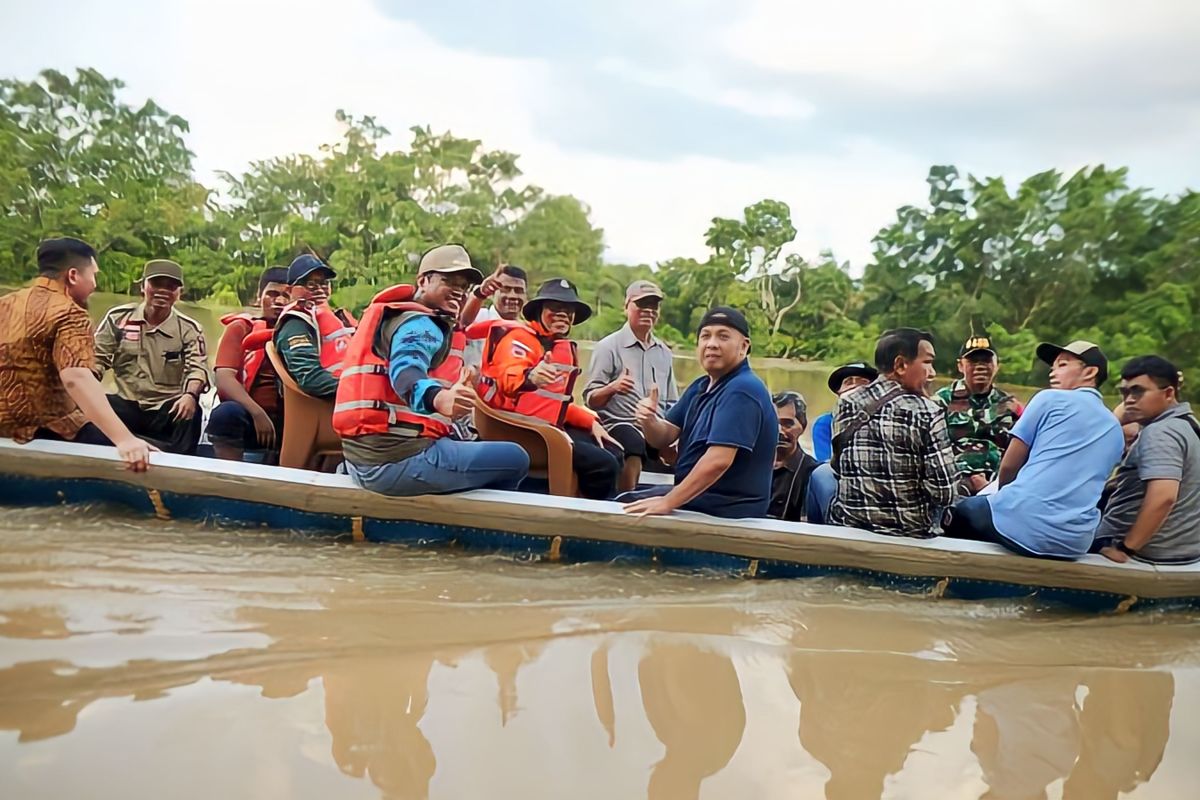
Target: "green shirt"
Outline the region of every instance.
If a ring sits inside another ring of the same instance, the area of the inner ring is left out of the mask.
[[[330,398],[335,397],[338,386],[338,379],[323,367],[320,361],[320,350],[316,331],[299,319],[288,317],[275,332],[274,339],[279,354],[290,375],[304,392],[315,397]]]
[[[938,390],[933,399],[944,408],[948,430],[956,456],[956,465],[963,474],[982,474],[989,480],[993,479],[998,471],[1002,454],[1008,445],[1011,429],[1021,414],[1021,406],[1015,397],[993,386],[986,394],[971,394],[963,380],[959,380]]]

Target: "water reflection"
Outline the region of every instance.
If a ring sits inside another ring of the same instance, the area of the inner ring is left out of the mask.
[[[829,601],[838,588],[820,584],[745,583],[594,568],[514,566],[499,559],[415,555],[399,550],[332,548],[265,569],[267,562],[292,556],[257,550],[243,554],[241,571],[218,573],[210,553],[151,581],[148,552],[137,561],[110,556],[107,590],[94,573],[56,571],[48,565],[68,551],[0,557],[0,731],[15,731],[15,741],[0,739],[0,768],[51,796],[72,794],[69,778],[107,765],[108,752],[76,749],[98,731],[137,752],[142,729],[130,722],[135,708],[178,735],[154,746],[184,753],[209,744],[189,738],[196,712],[171,700],[192,691],[230,723],[228,749],[257,748],[240,730],[253,719],[264,737],[285,743],[256,756],[257,767],[301,775],[303,769],[321,769],[344,789],[396,798],[489,796],[698,798],[731,796],[856,798],[921,796],[1015,798],[1061,795],[1069,799],[1177,796],[1198,777],[1192,753],[1167,749],[1180,675],[1157,664],[1200,664],[1194,624],[1028,619],[1022,612],[870,594]],[[196,613],[203,601],[216,609],[194,637],[203,655],[164,649],[159,656],[81,660],[82,646],[140,655],[172,626],[177,601]],[[168,780],[190,779],[196,796],[211,794],[208,774],[160,775],[151,761],[112,778],[96,796],[152,796]],[[290,796],[325,797],[332,789],[296,782]],[[307,584],[278,580],[308,563]],[[306,750],[287,751],[294,730],[303,730]],[[169,538],[156,543],[171,551],[184,541]],[[1197,672],[1184,670],[1195,698]],[[1175,714],[1186,734],[1195,721]]]

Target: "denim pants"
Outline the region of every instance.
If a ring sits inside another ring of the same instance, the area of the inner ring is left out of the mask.
[[[520,446],[509,442],[463,442],[441,437],[423,451],[402,461],[375,465],[359,465],[346,460],[347,471],[359,486],[381,494],[398,497],[431,494],[444,494],[480,488],[515,490],[528,473],[529,457]]]
[[[807,521],[816,524],[826,524],[828,519],[830,507],[837,490],[837,479],[832,467],[829,463],[823,463],[812,471],[809,481],[805,504]]]

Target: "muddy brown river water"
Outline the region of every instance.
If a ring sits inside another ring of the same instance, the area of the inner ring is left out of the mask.
[[[1162,612],[1093,617],[1019,603],[939,601],[837,580],[753,581],[607,565],[535,565],[506,558],[322,540],[279,531],[231,529],[150,520],[104,509],[5,509],[0,521],[0,797],[8,798],[850,798],[1195,798],[1200,778],[1200,615]]]

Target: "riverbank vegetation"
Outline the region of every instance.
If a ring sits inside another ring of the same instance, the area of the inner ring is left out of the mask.
[[[281,155],[254,162],[243,173],[221,172],[215,185],[204,185],[194,176],[187,121],[149,100],[136,108],[121,100],[121,81],[82,69],[73,76],[47,70],[33,81],[0,80],[0,283],[21,283],[30,276],[37,242],[48,235],[76,235],[94,244],[102,254],[102,289],[127,292],[148,258],[168,257],[185,265],[188,300],[234,305],[250,301],[260,269],[312,251],[339,270],[337,302],[359,308],[380,288],[412,277],[420,251],[437,242],[462,241],[485,272],[501,260],[527,267],[536,280],[557,275],[574,280],[597,314],[579,333],[593,339],[620,325],[624,285],[638,277],[654,277],[666,292],[662,334],[682,344],[706,307],[719,301],[744,309],[752,321],[756,355],[832,361],[869,357],[878,331],[901,324],[929,328],[938,336],[941,368],[948,368],[964,335],[989,332],[1000,349],[1009,381],[1040,381],[1032,354],[1037,340],[1093,339],[1117,360],[1155,351],[1190,369],[1200,365],[1200,193],[1162,196],[1128,185],[1126,170],[1094,166],[1067,176],[1051,169],[1016,183],[961,174],[951,165],[930,168],[927,199],[899,209],[874,237],[873,259],[854,272],[832,252],[797,254],[787,249],[797,232],[787,204],[771,198],[749,205],[739,218],[714,218],[703,236],[709,254],[703,259],[675,258],[650,266],[605,263],[603,232],[591,223],[587,204],[571,196],[552,196],[524,180],[514,153],[490,150],[477,140],[415,127],[402,147],[379,119],[336,111],[343,135],[316,154]]]

